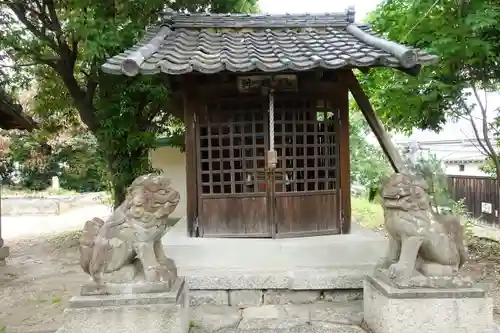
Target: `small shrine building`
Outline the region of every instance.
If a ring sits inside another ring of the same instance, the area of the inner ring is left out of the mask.
[[[116,75],[162,75],[171,90],[174,111],[184,118],[187,186],[187,233],[194,237],[233,237],[276,238],[350,233],[351,225],[349,129],[349,91],[353,95],[396,172],[403,167],[401,158],[377,117],[354,74],[353,69],[364,71],[377,67],[389,67],[417,76],[421,66],[435,62],[436,58],[424,51],[400,45],[377,36],[368,25],[354,23],[354,10],[348,9],[343,13],[290,15],[210,14],[169,13],[164,16],[162,24],[148,29],[143,39],[134,47],[109,59],[102,67],[103,72]]]

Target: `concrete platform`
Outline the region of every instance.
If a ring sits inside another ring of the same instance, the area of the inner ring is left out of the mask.
[[[181,219],[164,237],[163,242],[167,255],[175,261],[178,267],[179,275],[185,276],[190,289],[200,290],[269,289],[313,290],[344,289],[362,289],[364,276],[371,273],[376,262],[382,257],[386,250],[387,242],[383,237],[370,230],[353,224],[352,234],[283,239],[262,239],[192,238],[187,236],[186,219]]]

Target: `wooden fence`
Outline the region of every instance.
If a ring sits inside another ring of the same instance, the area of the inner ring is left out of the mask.
[[[495,215],[500,213],[499,201],[500,191],[495,178],[478,176],[457,176],[448,176],[448,188],[453,200],[459,200],[463,198],[468,211],[474,217],[480,219],[484,222],[492,226],[499,227],[498,220]]]

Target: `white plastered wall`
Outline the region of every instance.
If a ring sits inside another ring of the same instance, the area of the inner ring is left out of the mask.
[[[153,168],[162,170],[165,176],[171,179],[173,188],[179,192],[181,197],[180,201],[175,211],[171,215],[171,217],[176,217],[180,218],[186,216],[186,169],[185,154],[181,152],[178,148],[166,147],[159,147],[150,151],[150,159]]]

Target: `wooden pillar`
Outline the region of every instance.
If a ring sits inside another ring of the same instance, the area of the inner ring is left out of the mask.
[[[340,159],[339,161],[340,171],[339,175],[340,177],[341,207],[342,211],[341,212],[342,216],[341,233],[346,234],[350,233],[351,225],[351,192],[350,169],[350,143],[349,139],[350,135],[349,126],[349,98],[347,85],[340,85],[336,87],[337,91],[335,95],[339,96],[339,101],[337,101],[339,110],[339,116],[338,137],[340,141],[339,150]]]
[[[0,266],[2,266],[5,264],[5,260],[9,255],[9,248],[5,246],[4,247],[4,242],[2,236],[2,231],[1,233],[2,228],[1,227],[2,223],[1,214],[1,209],[2,189],[1,178],[0,180]]]
[[[383,125],[377,116],[367,96],[364,92],[353,72],[349,71],[346,75],[346,79],[349,89],[351,92],[368,123],[371,129],[375,135],[382,149],[389,160],[394,171],[398,173],[404,172],[406,171],[406,167],[401,156],[392,141],[389,135],[385,130]]]
[[[198,213],[198,180],[197,169],[196,130],[196,113],[197,101],[196,94],[194,93],[196,85],[192,81],[192,77],[187,77],[183,80],[182,91],[184,114],[185,136],[186,175],[186,203],[188,236],[192,237],[196,236],[196,225]]]

